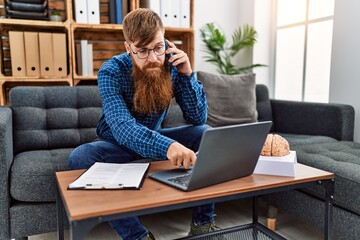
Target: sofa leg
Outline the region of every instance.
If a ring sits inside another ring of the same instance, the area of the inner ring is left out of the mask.
[[[269,205],[267,207],[267,228],[268,228],[273,231],[277,230],[276,229],[276,220],[278,209],[276,207]]]

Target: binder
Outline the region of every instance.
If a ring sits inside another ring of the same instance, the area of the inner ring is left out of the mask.
[[[98,0],[87,0],[87,22],[90,24],[100,24],[100,7],[99,5],[100,1]]]
[[[87,66],[88,67],[87,70],[88,76],[92,76],[94,75],[93,72],[94,72],[93,65],[93,44],[87,44],[87,61],[88,59]]]
[[[115,0],[115,6],[116,12],[115,10],[116,16],[115,14],[116,23],[118,24],[122,24],[122,18],[123,20],[122,11],[123,13],[122,6],[122,0]]]
[[[88,23],[87,8],[87,0],[74,0],[75,6],[75,19],[77,23]],[[94,1],[96,0],[91,0]]]
[[[52,33],[39,32],[39,40],[40,60],[40,75],[41,77],[45,77],[54,76],[54,65],[53,46]]]
[[[29,76],[40,76],[40,66],[39,45],[39,37],[38,32],[24,32],[25,52],[26,71],[26,75]]]
[[[81,60],[81,68],[82,76],[87,76],[89,75],[88,70],[88,40],[80,40],[80,44]]]
[[[109,13],[109,23],[115,24],[116,22],[116,13],[115,0],[109,0],[108,15]],[[127,2],[126,0],[125,2]]]
[[[146,0],[145,3],[144,7],[148,8],[152,10],[158,14],[160,16],[161,16],[160,5],[160,0]]]
[[[171,27],[180,27],[180,21],[181,11],[180,13],[181,1],[183,0],[172,0],[171,2],[171,6],[170,10],[171,14]]]
[[[127,0],[123,0],[122,3],[122,18],[126,17],[125,16],[129,11],[129,1]]]
[[[77,75],[81,76],[83,75],[82,70],[82,60],[81,49],[81,45],[80,43],[76,43],[75,45],[76,57],[76,71]]]
[[[180,27],[183,28],[190,28],[190,0],[180,0]]]
[[[53,46],[54,66],[54,75],[58,77],[66,77],[67,75],[67,55],[66,38],[66,34],[64,33],[52,33]]]
[[[9,31],[10,52],[11,56],[12,76],[17,77],[26,76],[26,70],[25,55],[24,34],[23,32],[11,31]]]
[[[166,27],[170,27],[172,26],[171,9],[171,4],[172,0],[160,0],[161,16],[162,22],[163,20],[163,25]]]

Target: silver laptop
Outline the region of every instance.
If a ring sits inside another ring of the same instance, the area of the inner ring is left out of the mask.
[[[149,175],[152,178],[185,191],[189,191],[235,179],[251,175],[253,173],[267,135],[272,125],[271,121],[234,125],[208,129],[203,134],[197,156],[196,164],[190,169],[179,168],[153,173]]]

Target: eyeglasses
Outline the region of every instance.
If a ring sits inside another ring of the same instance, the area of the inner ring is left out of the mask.
[[[136,56],[140,59],[147,59],[149,56],[151,51],[153,51],[156,56],[160,56],[164,54],[166,49],[164,45],[158,45],[156,46],[152,49],[142,48],[140,49],[136,52],[133,51],[130,44],[129,45],[131,50],[133,54],[138,55]]]

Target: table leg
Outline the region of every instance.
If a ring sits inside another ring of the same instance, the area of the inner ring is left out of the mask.
[[[333,204],[334,184],[334,180],[336,179],[331,179],[326,181],[325,182],[324,180],[322,184],[325,190],[325,227],[324,232],[325,236],[323,237],[327,240],[330,240],[332,235],[332,230],[331,232],[332,226],[332,216]]]
[[[64,230],[63,213],[64,209],[63,204],[60,193],[58,188],[57,187],[56,196],[56,200],[57,218],[57,226],[58,240],[64,240]]]
[[[70,224],[70,239],[73,240],[80,240],[84,239],[87,233],[95,226],[103,221],[101,217],[97,218],[96,218],[79,221],[71,221]]]
[[[252,209],[253,219],[253,223],[257,223],[258,221],[258,196],[254,196],[252,199],[253,203],[252,202],[253,211]]]

